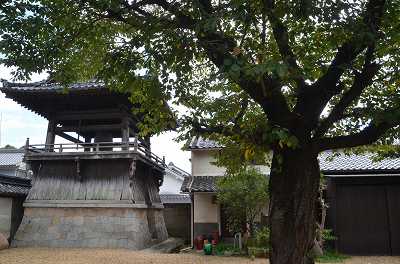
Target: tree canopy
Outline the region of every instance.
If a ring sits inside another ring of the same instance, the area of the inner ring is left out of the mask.
[[[114,89],[130,91],[132,101],[141,103],[143,111],[151,110],[142,128],[143,133],[158,132],[167,126],[169,112],[162,111],[163,102],[167,100],[174,106],[181,106],[186,110],[178,114],[181,129],[208,135],[224,136],[225,144],[240,142],[256,151],[281,145],[292,147],[298,144],[312,143],[318,151],[369,144],[381,137],[381,143],[390,144],[398,137],[399,111],[399,86],[400,1],[352,1],[348,0],[304,1],[257,0],[247,1],[225,0],[221,1],[202,0],[190,1],[147,0],[136,1],[116,0],[86,1],[68,1],[27,0],[3,2],[0,13],[0,50],[3,64],[16,67],[15,76],[19,79],[27,79],[32,72],[49,72],[51,79],[64,83],[93,78],[103,80]]]
[[[232,153],[240,154],[231,164],[243,161],[250,162],[263,157],[271,149],[273,154],[270,181],[271,215],[271,264],[313,263],[307,255],[314,241],[316,208],[313,202],[317,198],[319,181],[318,153],[325,150],[356,147],[377,142],[393,155],[398,147],[389,146],[399,138],[400,110],[399,84],[400,42],[400,1],[396,0],[287,0],[197,0],[189,1],[167,0],[7,0],[0,5],[0,44],[1,62],[8,66],[14,66],[16,79],[25,79],[35,72],[48,72],[51,80],[67,85],[71,82],[93,78],[103,81],[113,89],[130,92],[132,103],[140,103],[140,109],[146,116],[140,127],[143,134],[159,132],[170,126],[171,113],[163,107],[167,100],[175,110],[181,134],[186,137],[199,133],[218,140]]]

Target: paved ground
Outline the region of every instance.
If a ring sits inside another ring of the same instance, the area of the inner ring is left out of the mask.
[[[0,251],[0,264],[48,264],[52,263],[63,264],[142,264],[204,264],[215,264],[219,263],[234,264],[240,263],[247,264],[265,264],[268,262],[264,259],[256,259],[254,262],[247,258],[229,257],[201,256],[193,254],[157,254],[141,252],[137,252],[126,250],[88,249],[60,249],[26,248],[21,248],[17,249],[11,249]],[[400,264],[400,257],[353,257],[343,263],[347,264]]]

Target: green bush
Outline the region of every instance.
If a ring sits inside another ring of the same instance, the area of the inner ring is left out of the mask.
[[[322,235],[323,241],[333,241],[337,239],[337,237],[333,235],[333,230],[331,229],[326,229],[322,230]]]
[[[258,247],[269,248],[270,235],[270,231],[268,227],[263,227],[256,231],[255,238],[257,248]]]
[[[322,256],[316,258],[316,261],[320,263],[340,263],[344,261],[346,259],[350,257],[337,252],[333,250],[326,250]]]
[[[224,255],[224,253],[228,251],[234,253],[238,253],[239,251],[239,249],[235,248],[232,244],[228,244],[221,242],[215,246],[215,254],[218,255]]]
[[[255,234],[254,238],[250,238],[248,239],[246,244],[247,252],[248,256],[253,257],[267,257],[269,252],[269,246],[270,232],[269,228],[265,227],[262,227],[255,232]]]
[[[268,199],[268,180],[266,176],[256,169],[252,168],[244,168],[234,174],[228,174],[224,177],[219,177],[216,183],[217,185],[217,199],[220,202],[227,217],[227,224],[229,229],[232,233],[236,233],[248,231],[253,235],[255,224],[255,220],[267,203]],[[245,227],[249,224],[249,231]]]
[[[248,247],[248,256],[252,257],[267,258],[269,253],[267,248],[253,247]]]

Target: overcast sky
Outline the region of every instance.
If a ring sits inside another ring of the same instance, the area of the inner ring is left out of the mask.
[[[43,144],[45,140],[45,136],[47,127],[47,120],[24,108],[10,99],[5,98],[4,94],[0,92],[0,111],[2,119],[1,123],[0,144],[2,147],[8,144],[18,147],[23,146],[27,138],[29,137],[32,144]],[[179,167],[190,173],[191,168],[190,161],[190,152],[181,150],[183,143],[178,143],[173,140],[176,136],[176,132],[167,132],[159,136],[155,136],[151,138],[152,150],[153,152],[160,157],[165,156],[167,163],[172,162]],[[10,81],[12,80],[11,69],[5,67],[0,64],[0,78]],[[32,75],[32,81],[39,81],[45,79],[46,75]]]

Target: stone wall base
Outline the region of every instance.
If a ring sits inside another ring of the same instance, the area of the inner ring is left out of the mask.
[[[32,208],[25,208],[24,217],[13,241],[11,246],[20,247],[28,246],[31,247],[71,247],[78,248],[82,247],[87,248],[124,248],[138,250],[149,247],[153,244],[164,240],[168,237],[164,221],[162,210],[158,209],[127,208]]]

